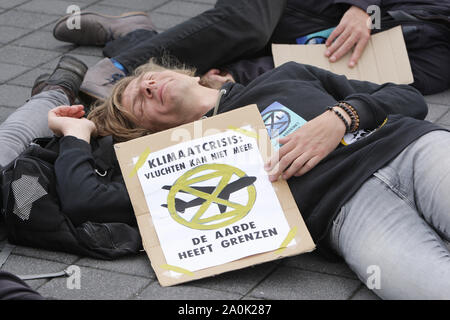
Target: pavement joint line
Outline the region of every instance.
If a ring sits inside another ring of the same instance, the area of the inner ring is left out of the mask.
[[[437,119],[434,121],[434,122],[438,124],[442,118],[443,118],[450,113],[450,109],[443,114]]]
[[[285,268],[300,270],[311,273],[325,275],[332,276],[334,277],[347,279],[349,280],[360,281],[357,277],[353,277],[346,275],[340,275],[327,272],[323,272],[321,271],[319,272],[292,266],[283,265],[282,267]],[[327,263],[329,264],[333,263],[331,262]]]
[[[16,78],[17,77],[9,79],[7,82],[0,83],[0,85],[4,85],[20,87],[28,89],[32,88],[31,87],[25,86],[26,85],[16,84],[8,83],[8,82],[13,80],[16,79]],[[28,70],[28,72],[33,70],[29,69],[31,70]],[[17,108],[15,107],[10,107],[13,108]],[[7,107],[6,104],[5,107]],[[23,75],[22,73],[21,75]]]
[[[143,286],[143,288],[134,294],[135,298],[134,296],[135,299],[141,295],[149,286],[158,281],[155,279],[154,279],[147,284],[148,285]],[[129,301],[131,298],[130,296]]]
[[[352,280],[356,280],[358,279],[356,276],[356,275],[353,277],[348,275],[342,274],[328,273],[330,272],[315,271],[308,269],[287,265],[283,265],[283,267],[291,268],[292,269],[296,269],[300,270],[314,273],[319,274],[321,274],[333,276],[341,278],[344,278]],[[334,262],[327,262],[327,264],[331,264]]]
[[[125,10],[127,10],[123,12],[137,11],[141,10],[142,11],[147,11],[151,12],[167,4],[173,0],[169,0],[160,5],[157,6],[151,9],[135,9],[124,7],[120,5],[107,3],[108,4],[105,4],[99,3],[103,1],[104,0],[101,0],[95,3],[96,4],[110,6],[116,8],[121,8]],[[93,5],[89,5],[86,9],[90,7],[95,4],[91,4]],[[99,13],[101,13],[100,11]],[[190,18],[189,16],[188,18]]]
[[[280,268],[280,264],[276,264],[273,268],[273,269],[268,272],[267,273],[264,277],[248,290],[247,293],[243,294],[243,297],[240,299],[242,300],[243,298],[250,297],[258,298],[251,295],[252,292],[261,284]]]
[[[199,4],[203,5],[208,6],[208,5],[214,7],[215,5],[216,4],[212,4],[199,1],[192,0],[186,1],[188,0],[181,0],[176,2],[192,3],[195,4]]]
[[[365,286],[362,282],[359,287],[351,294],[350,295],[346,300],[350,300],[354,297],[355,297],[357,293],[365,287]]]
[[[29,9],[27,9],[21,8],[20,11],[23,12],[36,14],[41,15],[42,13],[42,15],[62,17],[62,15],[54,13],[50,13],[38,11],[33,11]],[[87,7],[91,5],[92,4],[82,3],[76,3],[76,5],[82,9],[82,10]],[[28,2],[27,3],[23,3],[19,5],[20,6],[27,4]],[[65,15],[68,13],[64,12],[63,15]],[[69,5],[70,1],[66,1]],[[16,9],[18,6],[15,7]],[[103,0],[99,0],[101,1]]]
[[[166,1],[160,5],[156,6],[156,7],[148,11],[153,12],[164,6],[172,1],[173,0],[169,0],[167,1]]]
[[[28,0],[30,1],[26,1],[22,3],[16,5],[10,8],[4,8],[5,10],[6,11],[2,12],[2,14],[7,12],[13,10],[18,7],[31,2],[32,1],[34,0]]]

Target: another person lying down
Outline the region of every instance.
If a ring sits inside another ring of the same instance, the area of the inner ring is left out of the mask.
[[[376,265],[382,270],[381,287],[374,292],[381,297],[389,299],[446,299],[450,298],[450,253],[444,242],[450,240],[450,200],[447,195],[450,185],[450,133],[431,123],[419,120],[425,117],[427,110],[423,97],[413,87],[387,84],[381,86],[366,82],[354,81],[311,66],[288,63],[261,76],[246,87],[229,82],[219,90],[201,86],[198,78],[149,64],[139,69],[138,73],[119,82],[110,98],[91,112],[88,120],[84,118],[83,106],[71,106],[85,71],[76,59],[63,58],[41,91],[0,126],[0,144],[9,156],[0,158],[7,163],[20,148],[4,148],[12,137],[23,134],[24,139],[17,139],[18,144],[25,143],[33,134],[45,131],[47,123],[34,114],[33,121],[35,131],[30,132],[25,115],[35,112],[35,108],[57,106],[48,113],[48,123],[51,130],[59,136],[59,156],[55,163],[56,186],[64,211],[76,227],[86,221],[135,223],[134,214],[118,165],[111,171],[113,182],[105,185],[95,173],[95,157],[89,144],[96,136],[113,135],[116,142],[128,140],[212,115],[215,104],[219,113],[256,103],[262,113],[275,101],[308,122],[295,132],[281,138],[280,159],[274,158],[267,164],[270,180],[286,179],[315,242],[321,250],[330,250],[342,257],[365,284],[367,277],[367,267]]]
[[[281,138],[280,159],[272,158],[266,166],[271,182],[281,178],[286,179],[313,238],[320,248],[330,250],[342,257],[363,282],[368,278],[367,267],[377,265],[382,271],[381,288],[374,292],[381,297],[393,299],[418,298],[450,298],[450,253],[443,240],[450,240],[450,201],[447,195],[450,185],[450,133],[434,124],[422,120],[427,112],[426,104],[418,91],[410,86],[389,84],[381,85],[351,80],[311,66],[292,63],[288,63],[261,76],[246,87],[233,83],[228,83],[218,90],[201,86],[198,78],[182,72],[167,70],[148,64],[139,69],[137,75],[125,78],[117,84],[111,97],[91,112],[88,121],[63,116],[81,107],[59,107],[49,113],[49,127],[59,135],[63,135],[57,171],[62,203],[72,203],[70,188],[82,189],[95,202],[97,192],[107,194],[116,206],[124,207],[123,201],[129,202],[125,188],[98,187],[92,169],[89,142],[92,135],[113,135],[116,141],[125,141],[213,115],[213,108],[218,102],[218,114],[255,103],[262,112],[275,101],[308,122],[290,135]],[[71,183],[75,177],[90,177],[76,186]],[[132,210],[121,212],[126,217],[133,215]]]

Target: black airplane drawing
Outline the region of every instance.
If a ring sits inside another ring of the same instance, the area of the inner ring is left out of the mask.
[[[253,184],[256,180],[256,177],[250,177],[246,176],[240,178],[224,187],[222,191],[219,193],[218,198],[225,200],[228,200],[231,194]],[[175,208],[177,212],[184,213],[187,208],[189,208],[202,205],[206,200],[202,198],[198,197],[190,201],[184,201],[175,197]],[[192,188],[205,193],[212,194],[217,187],[211,186],[192,186]],[[227,206],[222,204],[217,204],[221,213],[225,213]],[[172,187],[167,185],[161,188],[169,191]],[[162,204],[162,208],[163,207],[167,208],[167,204]],[[180,190],[180,192],[187,193],[186,191]]]

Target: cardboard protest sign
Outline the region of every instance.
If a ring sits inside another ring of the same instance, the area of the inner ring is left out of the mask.
[[[263,166],[273,150],[266,128],[256,106],[249,106],[213,117],[123,143],[114,146],[137,219],[144,246],[161,285],[168,286],[209,276],[300,253],[312,251],[315,247],[286,182],[281,180],[272,184],[269,180]]]
[[[326,48],[324,44],[303,45],[293,44],[295,45],[272,44],[272,51],[275,67],[277,67],[287,62],[292,61],[311,65],[325,69],[337,74],[341,74],[346,76],[350,79],[369,81],[379,84],[390,82],[398,84],[410,84],[414,81],[401,26],[400,26],[372,35],[365,49],[356,66],[353,68],[348,68],[348,62],[351,56],[352,52],[349,53],[336,62],[332,63],[324,55]]]

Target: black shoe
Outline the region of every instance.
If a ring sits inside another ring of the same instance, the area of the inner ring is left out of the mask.
[[[32,91],[32,96],[43,91],[58,89],[62,89],[68,97],[71,105],[73,104],[78,94],[80,87],[88,68],[82,61],[70,55],[66,55],[61,58],[52,74],[47,77],[47,74],[40,75],[35,82]]]
[[[33,96],[43,91],[43,90],[46,85],[45,81],[47,81],[50,76],[49,72],[44,74],[41,74],[34,82],[31,93],[31,96]]]

